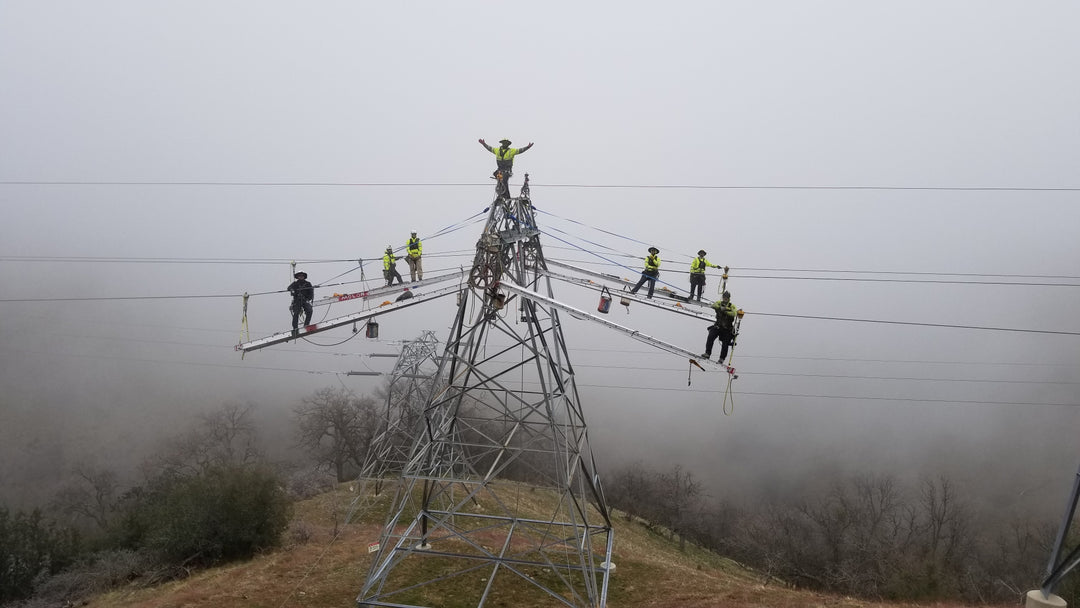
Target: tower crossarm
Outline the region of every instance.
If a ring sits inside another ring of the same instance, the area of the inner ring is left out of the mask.
[[[581,274],[607,281],[610,281],[622,286],[631,286],[636,283],[636,279],[628,279],[614,275],[602,273],[565,263],[546,259],[547,266],[555,266]],[[697,307],[708,309],[710,305],[706,302],[677,298],[672,298],[684,306]],[[656,306],[664,307],[662,304],[647,301],[632,294],[626,293],[621,295]],[[672,297],[672,292],[664,288],[655,291],[656,295]]]
[[[694,310],[687,306],[688,302],[665,300],[657,298],[651,299],[627,293],[619,293],[620,297],[626,297],[642,304],[666,310],[701,320],[710,321],[714,320],[715,316],[709,309],[696,302],[692,303]],[[605,286],[590,279],[575,277],[555,272],[548,269],[543,269],[538,272],[544,275],[559,280],[597,291],[602,291]]]
[[[418,294],[410,298],[387,304],[371,310],[350,314],[303,327],[296,332],[280,332],[264,338],[235,345],[235,350],[242,352],[247,352],[286,342],[339,327],[345,326],[370,319],[376,316],[384,314],[456,293],[463,288],[458,285],[451,285],[422,294]]]
[[[449,280],[460,279],[464,276],[465,271],[458,271],[404,285],[399,284],[394,286],[376,288],[359,292],[344,294],[337,294],[321,298],[313,303],[313,307],[326,306],[336,303],[357,300],[366,300],[398,294],[441,283]]]
[[[500,288],[523,298],[549,306],[567,313],[574,318],[594,322],[624,334],[636,340],[668,352],[694,360],[704,367],[717,370],[725,369],[723,365],[699,357],[695,353],[611,321],[527,289],[514,283],[505,280],[500,283]]]

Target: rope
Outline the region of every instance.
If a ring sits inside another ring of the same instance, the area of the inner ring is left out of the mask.
[[[725,365],[728,376],[723,403],[723,411],[724,415],[729,415],[733,414],[734,408],[734,395],[732,389],[732,381],[738,377],[735,373],[735,369],[732,365],[737,344],[737,339],[741,326],[742,314],[737,313],[736,319],[732,329],[732,333],[730,351],[728,361]],[[730,411],[728,407],[730,401]]]
[[[240,339],[241,343],[250,341],[250,335],[248,323],[248,307],[249,295],[246,291],[242,297],[242,310],[241,333]]]
[[[600,254],[576,245],[545,230],[530,226],[538,230],[543,234],[560,241],[585,253],[593,255],[611,264],[624,269],[633,274],[640,276],[645,276],[643,272],[612,260]],[[672,289],[677,292],[685,291],[685,290],[665,281],[655,278],[655,281]]]
[[[646,246],[654,246],[655,244],[642,241],[623,235],[581,222],[567,218],[562,217],[552,213],[537,209],[540,212],[562,220],[577,224],[594,230]],[[665,248],[663,249],[672,251],[679,255],[692,259],[696,256],[678,252],[675,248]]]

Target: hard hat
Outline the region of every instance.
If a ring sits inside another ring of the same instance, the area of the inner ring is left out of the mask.
[[[651,247],[647,250],[651,253],[654,254],[658,254],[661,252],[655,247]]]
[[[307,272],[299,271],[294,274],[294,278],[299,279],[306,279],[308,275],[307,276]]]
[[[386,250],[392,252],[393,248],[392,245],[387,245]]]
[[[724,291],[722,295],[723,298],[729,299],[731,296],[730,292],[728,291]]]
[[[415,230],[411,230],[411,234],[415,235],[416,233],[417,235],[417,231],[414,229]]]
[[[707,255],[705,250],[699,250],[698,253],[699,256],[703,256]]]
[[[504,139],[500,140],[501,145],[502,144],[510,145],[512,143],[511,140],[507,139]]]

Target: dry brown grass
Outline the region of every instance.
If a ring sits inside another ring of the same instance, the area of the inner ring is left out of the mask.
[[[354,496],[345,485],[337,490],[297,504],[294,520],[311,534],[307,542],[296,542],[246,562],[198,572],[187,579],[148,589],[121,589],[91,599],[89,607],[172,608],[229,608],[344,607],[353,605],[371,562],[367,544],[377,539],[387,504],[386,497],[358,523],[341,524]],[[690,546],[681,554],[675,543],[638,522],[626,522],[621,516],[615,518],[615,570],[612,574],[608,603],[612,608],[897,608],[960,608],[962,604],[918,604],[880,603],[790,589],[774,582],[764,586],[762,576],[715,554]],[[521,492],[522,502],[543,510],[546,501],[541,491]]]

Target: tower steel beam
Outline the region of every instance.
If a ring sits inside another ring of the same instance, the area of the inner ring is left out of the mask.
[[[521,587],[534,589],[537,596],[530,606],[606,607],[613,537],[609,512],[598,475],[558,307],[549,304],[553,295],[530,201],[527,176],[519,199],[499,198],[493,203],[439,365],[438,375],[447,381],[430,395],[373,562],[357,601],[360,606],[408,607],[441,606],[451,594],[467,605],[520,605]],[[506,305],[514,297],[522,297],[520,318]]]
[[[447,274],[433,277],[420,281],[413,282],[406,285],[401,284],[376,288],[364,291],[345,294],[335,294],[321,298],[313,302],[313,307],[327,306],[332,304],[356,300],[367,300],[406,292],[448,281],[461,278],[463,272],[454,272]]]
[[[716,317],[709,305],[694,301],[688,302],[680,300],[649,298],[626,292],[613,292],[608,291],[613,296],[623,297],[653,307],[674,312],[701,320],[711,321]],[[589,289],[602,292],[605,286],[590,279],[572,276],[554,272],[550,270],[544,270],[543,275],[565,282],[570,283]]]
[[[241,343],[235,346],[236,351],[247,352],[286,342],[335,328],[345,326],[367,320],[379,315],[425,302],[459,292],[463,287],[456,285],[443,287],[424,294],[417,294],[410,298],[391,303],[369,310],[339,317],[303,327],[295,332],[280,332],[261,339]]]
[[[714,369],[727,369],[724,365],[705,359],[701,359],[693,352],[619,324],[548,297],[531,291],[519,285],[504,280],[499,286],[504,290],[541,305],[564,311],[576,319],[590,321],[620,332],[636,340],[657,348],[703,363]],[[692,313],[685,313],[700,318],[701,317]]]
[[[355,517],[369,507],[376,497],[381,494],[385,483],[400,480],[402,471],[409,458],[412,443],[415,439],[425,404],[438,383],[437,375],[440,352],[438,340],[433,331],[425,330],[419,337],[404,344],[386,385],[386,407],[378,432],[370,443],[358,479],[359,490],[350,517]]]

